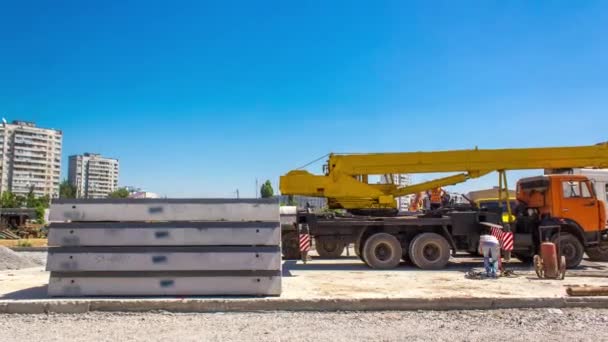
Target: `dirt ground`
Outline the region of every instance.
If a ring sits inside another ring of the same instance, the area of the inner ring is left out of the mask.
[[[531,268],[515,261],[506,267],[514,270],[515,276],[496,279],[466,279],[465,274],[473,268],[481,270],[482,260],[478,258],[464,257],[452,258],[448,268],[440,271],[424,271],[408,265],[403,265],[393,270],[383,271],[370,269],[356,258],[345,256],[337,260],[328,260],[314,259],[306,264],[299,261],[285,261],[283,269],[283,291],[281,298],[307,299],[326,298],[356,299],[361,298],[444,298],[448,297],[469,298],[503,298],[524,297],[531,298],[540,297],[547,298],[566,297],[565,288],[569,285],[606,285],[607,277],[588,277],[583,275],[591,273],[608,275],[608,263],[584,261],[579,269],[571,271],[565,280],[544,280],[538,279]],[[46,299],[46,286],[49,276],[42,266],[19,270],[0,271],[0,300]]]
[[[48,242],[49,241],[45,238],[46,239],[26,239],[14,240],[0,239],[0,246],[9,247],[16,247],[21,245],[25,245],[33,247],[40,247],[47,246]]]

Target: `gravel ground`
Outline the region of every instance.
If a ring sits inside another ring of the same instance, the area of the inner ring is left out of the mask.
[[[46,265],[47,257],[47,252],[18,252],[18,254],[27,258],[31,260],[39,266],[44,266]]]
[[[528,341],[532,340],[555,341],[604,341],[608,339],[608,310],[586,309],[538,309],[532,310],[454,311],[444,312],[423,311],[413,312],[356,312],[340,313],[299,312],[178,314],[168,313],[91,313],[79,315],[0,315],[0,341],[90,341],[94,340],[107,341],[263,341],[366,341],[371,340],[394,341],[412,340],[417,341]]]
[[[27,254],[15,252],[8,248],[0,245],[0,270],[16,270],[25,268],[34,267],[42,265],[46,263],[46,252],[44,257],[44,261],[38,257],[34,258],[29,257]]]

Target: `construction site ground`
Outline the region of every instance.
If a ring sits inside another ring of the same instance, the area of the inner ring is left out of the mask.
[[[464,275],[473,269],[482,270],[482,259],[466,256],[459,256],[452,259],[447,269],[435,271],[423,271],[407,264],[393,270],[372,270],[355,257],[344,256],[335,260],[323,260],[315,257],[305,265],[300,261],[283,261],[283,294],[279,297],[247,297],[125,298],[49,298],[46,293],[49,274],[41,267],[0,271],[0,312],[50,312],[127,311],[164,310],[173,311],[247,311],[270,310],[388,310],[421,309],[468,309],[542,307],[565,307],[576,306],[608,308],[608,297],[567,297],[566,287],[572,285],[606,285],[608,281],[608,263],[585,261],[578,269],[570,271],[565,280],[554,280],[538,279],[532,268],[515,260],[506,267],[514,271],[513,276],[496,279],[469,279]]]
[[[0,246],[9,247],[11,248],[16,247],[22,246],[33,247],[40,247],[47,246],[48,240],[45,238],[35,238],[33,239],[17,239],[13,240],[5,239],[0,239]]]

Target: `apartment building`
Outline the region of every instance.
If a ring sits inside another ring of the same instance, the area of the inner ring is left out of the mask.
[[[411,175],[407,174],[392,174],[388,175],[381,175],[379,183],[382,184],[395,184],[399,188],[411,185],[412,184]],[[413,197],[414,196],[410,195],[405,196],[396,198],[397,206],[398,211],[408,211],[410,203]]]
[[[69,157],[68,181],[76,188],[76,196],[79,198],[106,198],[112,192],[118,188],[119,166],[119,162],[117,159],[104,157],[98,154],[88,153],[81,155],[74,155]]]
[[[43,196],[58,197],[59,189],[61,163],[62,131],[53,129],[39,128],[33,122],[15,121],[9,124],[3,118],[0,130],[0,192],[10,191],[15,194],[25,196],[32,190],[36,196]]]

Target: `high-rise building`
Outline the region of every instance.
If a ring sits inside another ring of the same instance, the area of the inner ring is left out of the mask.
[[[399,188],[411,185],[412,181],[411,180],[411,176],[408,174],[392,174],[388,175],[380,175],[380,184],[395,184]],[[396,198],[397,206],[398,211],[408,211],[410,203],[412,199],[412,195],[408,195]]]
[[[119,161],[116,159],[103,157],[98,154],[86,153],[82,155],[73,155],[69,157],[68,181],[76,188],[76,198],[105,198],[112,192],[118,188],[119,166]]]
[[[59,187],[61,163],[62,132],[54,129],[38,128],[33,122],[15,121],[9,124],[3,119],[0,131],[0,166],[1,170],[0,183],[0,192],[10,191],[15,194],[25,196],[31,191],[37,196],[44,196],[57,197],[59,193]]]

